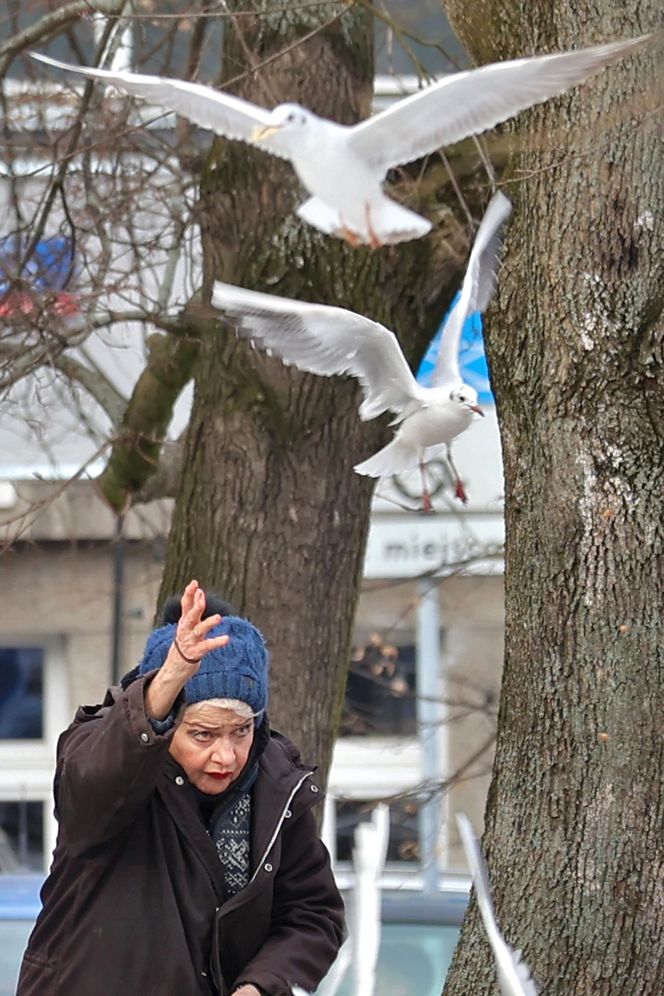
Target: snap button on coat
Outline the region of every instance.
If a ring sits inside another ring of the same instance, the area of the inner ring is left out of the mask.
[[[181,775],[177,775],[174,780],[176,785],[180,786],[184,785],[184,779]]]

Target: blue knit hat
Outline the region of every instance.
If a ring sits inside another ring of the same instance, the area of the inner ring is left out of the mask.
[[[248,704],[255,714],[266,710],[268,695],[268,654],[263,636],[255,626],[245,619],[235,616],[225,616],[219,624],[207,632],[207,639],[227,634],[230,638],[227,644],[208,653],[203,657],[198,672],[186,682],[184,687],[185,699],[188,704],[214,698],[236,699]],[[162,667],[175,636],[177,624],[171,623],[159,627],[153,631],[147,641],[143,657],[139,664],[139,673],[143,675]]]

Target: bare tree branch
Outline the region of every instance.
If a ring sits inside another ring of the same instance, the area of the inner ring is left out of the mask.
[[[93,369],[70,356],[60,355],[53,360],[53,366],[68,377],[81,385],[88,393],[104,410],[115,427],[121,423],[127,403],[126,399],[110,382],[99,369]]]
[[[9,38],[0,48],[0,77],[4,76],[10,63],[18,53],[58,34],[72,22],[93,12],[112,15],[118,12],[124,4],[124,0],[76,0],[68,5],[55,10],[21,32]]]
[[[179,337],[152,335],[148,341],[149,356],[146,366],[139,378],[127,407],[106,468],[97,480],[98,487],[109,504],[118,512],[124,512],[157,469],[162,445],[175,402],[191,376],[198,352],[198,344],[195,328],[190,326],[190,335]]]

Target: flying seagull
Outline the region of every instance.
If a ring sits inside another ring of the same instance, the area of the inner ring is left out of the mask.
[[[537,990],[527,965],[523,962],[520,951],[512,949],[505,941],[498,928],[491,898],[491,891],[487,867],[481,849],[468,818],[462,813],[457,813],[457,822],[462,842],[475,887],[477,901],[488,939],[492,949],[496,965],[500,989],[503,996],[537,996]]]
[[[432,509],[423,465],[444,446],[456,478],[456,496],[466,502],[465,491],[451,459],[450,442],[471,425],[475,413],[482,414],[475,390],[461,379],[458,361],[459,343],[463,325],[468,314],[485,310],[494,290],[501,230],[511,211],[511,202],[499,191],[491,200],[476,234],[460,296],[445,325],[439,353],[430,388],[419,385],[411,371],[394,333],[382,325],[347,309],[297,301],[215,282],[211,303],[226,314],[239,336],[300,369],[324,376],[347,373],[357,377],[365,394],[358,413],[363,420],[370,420],[390,409],[396,416],[391,424],[400,426],[391,443],[354,468],[358,473],[374,477],[390,476],[420,466],[423,482],[423,509]]]
[[[289,160],[310,197],[296,209],[300,218],[326,234],[340,236],[352,245],[370,244],[373,248],[424,236],[432,227],[429,221],[386,196],[381,188],[389,169],[406,164],[471,135],[479,134],[525,109],[561,93],[644,44],[650,35],[580,50],[495,63],[447,76],[355,126],[344,126],[317,116],[296,103],[280,104],[271,111],[239,98],[197,83],[146,75],[75,66],[33,53],[33,57],[49,65],[97,79],[170,110],[222,136],[256,145],[279,157]]]

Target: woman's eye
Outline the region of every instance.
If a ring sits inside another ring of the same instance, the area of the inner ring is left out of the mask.
[[[207,742],[210,738],[210,733],[206,731],[193,731],[192,736],[199,742]]]
[[[241,739],[247,736],[251,729],[251,723],[247,724],[247,725],[237,729],[235,732],[237,736]]]

